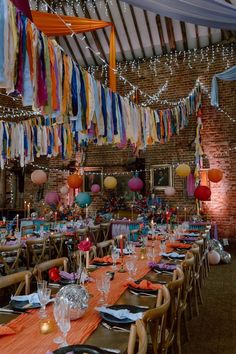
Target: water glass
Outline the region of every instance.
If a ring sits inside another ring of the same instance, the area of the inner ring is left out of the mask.
[[[62,301],[61,302],[59,314],[59,315],[57,318],[57,323],[60,329],[63,334],[63,341],[60,345],[60,347],[64,347],[68,346],[68,344],[66,340],[67,334],[71,327],[70,318],[70,306],[69,302],[66,299]]]
[[[108,275],[104,275],[100,278],[96,278],[96,285],[99,292],[100,290],[101,295],[102,295],[100,299],[100,303],[101,303],[105,306],[107,306],[107,298],[110,288],[110,276]]]
[[[134,262],[132,261],[134,260],[129,260],[127,261],[126,262],[126,267],[128,271],[129,275],[129,279],[132,280],[133,280],[133,275],[135,271],[136,274],[135,269],[135,267],[137,272],[137,269]]]
[[[118,249],[114,247],[112,250],[111,254],[113,262],[112,269],[116,270],[117,268],[116,264],[118,259],[119,259],[119,251]]]

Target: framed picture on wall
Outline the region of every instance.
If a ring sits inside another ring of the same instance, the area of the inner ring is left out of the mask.
[[[172,166],[168,164],[162,164],[158,165],[151,165],[150,170],[150,176],[151,190],[164,190],[165,188],[169,186],[173,186],[173,173]]]
[[[104,190],[103,189],[103,168],[97,167],[84,167],[83,170],[84,170],[83,183],[83,191],[86,192],[90,192],[91,194],[91,188],[93,184],[98,184],[100,187],[100,191]]]

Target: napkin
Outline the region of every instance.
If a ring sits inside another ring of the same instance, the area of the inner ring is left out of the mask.
[[[184,259],[185,257],[185,255],[183,254],[178,254],[177,252],[165,253],[164,252],[159,255],[166,257],[181,259]]]
[[[0,336],[15,334],[18,332],[20,332],[22,330],[22,326],[17,325],[12,323],[13,324],[4,325],[0,325]]]
[[[109,314],[120,320],[125,319],[129,319],[133,321],[135,321],[142,318],[143,316],[143,312],[136,313],[132,313],[127,309],[114,310],[114,309],[107,308],[103,306],[95,308],[95,309],[100,312]]]
[[[68,280],[70,280],[79,279],[80,275],[77,273],[69,273],[64,271],[60,271],[59,274],[61,277],[62,278]]]
[[[129,255],[134,253],[126,248],[123,249],[123,254],[125,255]],[[120,248],[119,247],[118,250],[120,254],[121,252]]]
[[[105,256],[100,258],[99,257],[95,257],[93,260],[93,263],[111,263],[112,265],[113,261],[111,256]]]
[[[184,235],[192,237],[195,237],[199,235],[199,233],[194,232],[190,232],[188,233],[184,233]]]
[[[162,285],[158,284],[154,284],[151,282],[147,280],[142,280],[141,282],[137,284],[137,283],[133,281],[129,281],[125,284],[128,286],[132,286],[131,287],[143,290],[158,290],[162,288]]]
[[[33,293],[29,295],[25,295],[13,296],[12,295],[11,300],[20,301],[27,301],[31,304],[40,303],[39,298],[37,293]]]
[[[190,242],[194,242],[198,240],[198,238],[196,237],[184,237],[180,239],[181,241]]]
[[[161,271],[165,270],[168,271],[174,271],[176,268],[176,264],[160,263],[151,262],[147,265],[149,265],[149,267],[154,268]]]
[[[192,247],[191,245],[178,242],[174,242],[176,243],[172,243],[168,244],[168,247],[173,248],[179,248],[188,249]]]

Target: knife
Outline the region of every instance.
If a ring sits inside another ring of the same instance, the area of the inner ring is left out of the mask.
[[[0,308],[0,313],[9,313],[16,314],[29,313],[25,311],[17,311],[10,309],[4,308]]]
[[[117,354],[120,354],[121,351],[118,349],[103,348],[99,348],[105,351]]]

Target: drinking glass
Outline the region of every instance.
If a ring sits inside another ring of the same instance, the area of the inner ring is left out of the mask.
[[[60,345],[60,347],[64,347],[68,346],[68,344],[66,340],[67,334],[71,327],[70,318],[70,306],[68,301],[67,300],[63,300],[61,304],[61,309],[60,314],[58,318],[58,324],[60,329],[63,334],[63,341]]]
[[[164,253],[166,250],[166,244],[165,240],[161,240],[160,245],[160,253]]]
[[[110,288],[110,281],[111,279],[109,275],[105,275],[103,278],[102,285],[103,294],[104,298],[104,306],[108,306],[107,301],[108,295]]]
[[[135,265],[133,261],[131,260],[127,261],[126,262],[126,267],[128,271],[129,275],[129,280],[133,280],[132,276]]]
[[[112,250],[111,254],[113,262],[112,269],[116,270],[117,268],[116,263],[119,258],[119,251],[118,249],[114,247]]]
[[[41,317],[45,317],[45,310],[44,312],[41,300],[43,296],[43,292],[47,287],[47,282],[44,280],[37,282],[37,290],[39,301],[42,307],[40,308],[39,315]]]
[[[63,305],[63,301],[58,301],[60,300],[56,301],[55,300],[53,307],[53,311],[54,317],[58,327],[59,327],[59,321],[61,314]],[[62,336],[59,336],[53,339],[54,343],[58,344],[62,344],[64,342],[64,338],[63,340]]]
[[[101,294],[100,300],[99,301],[100,303],[104,303],[103,291],[102,282],[102,278],[96,278],[96,285],[97,289]]]

